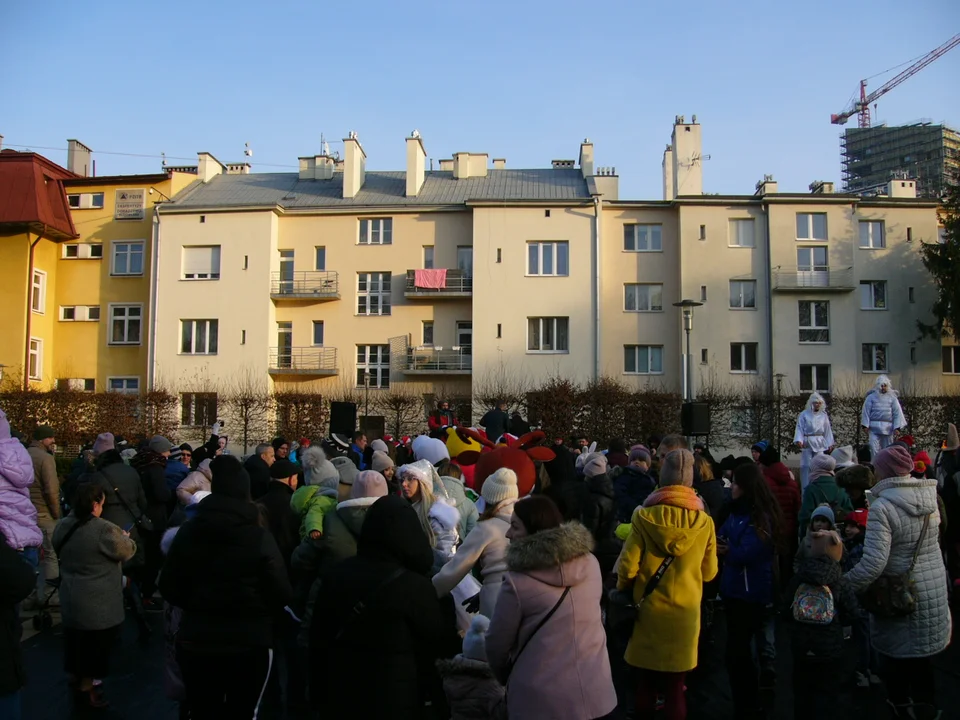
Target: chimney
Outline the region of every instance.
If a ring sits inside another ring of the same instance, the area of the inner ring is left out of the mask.
[[[576,162],[572,160],[556,159],[551,161],[552,169],[570,169],[576,167]]]
[[[440,171],[453,172],[455,163],[453,159],[439,159],[439,167]]]
[[[492,162],[493,162],[493,169],[505,169],[506,163],[506,159],[500,158],[494,158]],[[2,136],[0,136],[0,141],[2,141]]]
[[[762,180],[757,182],[755,188],[755,196],[764,196],[770,194],[774,194],[778,192],[778,184],[774,179],[773,175],[766,174]]]
[[[425,176],[426,152],[419,131],[415,129],[406,140],[406,197],[416,197],[423,185]]]
[[[315,170],[315,157],[298,157],[299,165],[299,180],[308,180],[314,178]]]
[[[366,156],[358,139],[356,131],[351,131],[344,142],[343,198],[355,198],[358,193],[363,186],[365,179],[365,162]]]
[[[206,183],[216,176],[222,174],[226,168],[211,154],[207,152],[198,152],[198,176],[200,180]]]
[[[827,181],[815,181],[808,186],[812,194],[834,194],[834,183]]]
[[[673,198],[685,195],[703,195],[702,148],[701,128],[694,115],[691,123],[686,123],[684,115],[676,116],[672,136],[672,158]]]
[[[675,199],[674,189],[674,157],[673,146],[668,144],[663,154],[662,168],[663,184],[663,199],[666,201],[671,201]]]
[[[335,161],[333,157],[326,155],[318,155],[314,157],[314,179],[319,180],[329,180],[333,178],[335,169]]]
[[[226,166],[226,174],[234,175],[237,174],[249,174],[251,167],[250,163],[243,162],[241,163],[231,163]]]
[[[915,180],[909,179],[895,179],[888,182],[887,196],[891,198],[917,198]]]
[[[91,149],[75,139],[68,139],[68,148],[67,169],[72,172],[83,177],[89,177],[91,174]]]
[[[586,137],[581,145],[579,159],[579,164],[581,168],[583,177],[586,178],[594,175],[594,145]]]
[[[458,152],[454,153],[453,164],[454,178],[459,179],[464,179],[469,177],[469,152]]]

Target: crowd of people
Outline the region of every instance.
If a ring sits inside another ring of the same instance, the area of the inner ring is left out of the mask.
[[[800,453],[799,481],[770,441],[759,440],[749,456],[714,459],[708,448],[674,434],[631,443],[622,439],[546,438],[498,402],[476,428],[463,428],[445,402],[431,416],[427,435],[369,440],[365,433],[262,444],[246,459],[231,454],[218,422],[203,446],[177,445],[161,435],[131,443],[105,432],[80,452],[70,472],[59,478],[53,456],[55,429],[40,425],[26,447],[0,416],[0,718],[18,718],[24,676],[19,648],[21,607],[43,606],[57,593],[62,617],[64,666],[75,703],[94,710],[110,705],[103,685],[120,628],[129,615],[144,641],[152,633],[145,609],[159,605],[164,617],[165,692],[189,719],[254,717],[267,698],[295,716],[345,718],[598,720],[602,718],[686,718],[686,687],[703,644],[721,627],[734,718],[765,718],[761,691],[792,683],[795,717],[832,718],[844,682],[845,631],[857,650],[851,686],[883,685],[893,718],[939,718],[931,661],[951,641],[950,578],[960,578],[960,531],[945,520],[960,516],[960,441],[952,424],[936,461],[912,447],[890,380],[882,377],[864,405],[865,448],[836,447],[824,398],[815,393],[797,420],[795,446]],[[777,677],[777,634],[790,633],[792,678]]]

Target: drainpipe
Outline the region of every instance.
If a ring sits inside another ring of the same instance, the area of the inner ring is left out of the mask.
[[[153,215],[153,227],[151,257],[151,283],[149,307],[150,316],[148,341],[147,391],[154,390],[156,334],[158,298],[159,290],[158,284],[159,254],[159,227],[160,223],[158,207],[155,203]]]
[[[774,378],[773,320],[772,264],[772,241],[770,233],[771,226],[770,221],[770,207],[768,202],[761,206],[765,216],[766,244],[766,281],[768,293],[767,316],[767,331],[768,351],[767,355],[768,365],[768,394],[773,398]]]
[[[601,291],[600,285],[601,269],[601,258],[600,254],[601,242],[601,227],[602,197],[597,194],[594,198],[595,206],[595,224],[594,247],[595,269],[595,283],[594,287],[595,295],[594,301],[595,307],[595,364],[594,371],[595,379],[599,382],[601,375]]]
[[[41,240],[46,230],[46,226],[43,224],[41,234],[37,236],[36,240],[30,243],[30,233],[28,229],[27,234],[27,240],[29,244],[27,284],[27,292],[25,334],[23,385],[24,391],[29,390],[30,377],[29,375],[30,343],[32,324],[32,298],[33,276],[35,261],[35,250],[36,246]]]

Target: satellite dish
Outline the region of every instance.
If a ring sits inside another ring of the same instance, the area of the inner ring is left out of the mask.
[[[249,143],[245,143],[245,147],[244,154],[247,157],[252,157],[253,155],[253,151],[250,147]]]

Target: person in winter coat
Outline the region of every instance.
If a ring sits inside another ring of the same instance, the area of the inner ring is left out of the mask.
[[[168,486],[173,493],[178,487],[191,471],[189,464],[189,457],[186,463],[184,461],[182,446],[174,446],[171,451],[171,454],[164,470],[164,475]],[[189,455],[192,456],[192,449]]]
[[[460,514],[457,530],[460,537],[465,538],[474,528],[478,524],[480,514],[473,499],[468,497],[461,467],[448,459],[433,469],[434,492],[439,497],[443,497],[455,507]],[[476,493],[471,491],[472,496],[476,498]]]
[[[371,461],[371,469],[381,474],[387,483],[390,494],[399,494],[400,490],[399,482],[396,478],[396,467],[393,459],[387,453],[374,451]]]
[[[443,687],[451,712],[451,720],[506,720],[505,689],[497,680],[487,661],[485,639],[491,621],[485,616],[480,614],[473,617],[469,628],[464,637],[462,653],[449,660],[445,659],[437,661],[437,667],[443,681]]]
[[[582,523],[591,533],[595,540],[594,553],[600,563],[601,571],[605,577],[612,571],[622,547],[614,535],[617,525],[614,503],[615,494],[613,484],[607,473],[607,458],[599,453],[595,453],[583,464],[584,482],[587,488],[582,513]]]
[[[801,456],[801,489],[807,488],[810,462],[813,456],[819,453],[830,453],[835,444],[830,421],[826,408],[826,404],[822,396],[815,391],[809,396],[806,407],[798,416],[795,429],[794,442],[802,451]]]
[[[508,536],[507,570],[485,642],[488,660],[498,680],[507,687],[508,716],[512,720],[590,720],[607,717],[617,706],[600,609],[603,586],[599,565],[592,552],[594,541],[589,531],[577,522],[563,523],[559,510],[549,498],[534,495],[516,503]]]
[[[531,425],[523,418],[519,412],[515,410],[511,415],[508,429],[509,433],[519,438],[520,437],[531,432]]]
[[[626,450],[626,443],[621,438],[614,438],[609,441],[606,456],[608,467],[626,467],[629,461],[629,457]]]
[[[510,423],[510,419],[506,411],[507,403],[499,399],[496,403],[494,408],[486,412],[480,420],[479,424],[485,431],[488,439],[492,442],[496,443],[503,434],[507,432]]]
[[[172,448],[170,441],[160,435],[152,437],[147,447],[139,451],[130,464],[139,474],[146,498],[147,504],[146,516],[150,519],[155,532],[151,537],[144,539],[146,559],[143,575],[142,591],[145,598],[151,598],[156,588],[156,577],[163,560],[159,547],[159,540],[167,525],[169,507],[173,498],[173,493],[167,485],[164,474],[167,461]]]
[[[191,504],[192,496],[197,492],[201,491],[210,492],[212,474],[210,470],[210,465],[213,459],[207,458],[198,464],[195,470],[191,471],[177,487],[176,492],[178,502],[185,507]]]
[[[251,486],[251,494],[255,497],[261,496],[269,486],[270,478],[269,468],[276,460],[274,446],[265,443],[257,446],[253,455],[247,458],[243,465],[250,478]]]
[[[457,527],[460,518],[456,508],[434,495],[434,483],[428,471],[416,464],[407,464],[398,469],[401,482],[402,497],[409,502],[420,520],[421,527],[434,553],[434,561],[431,576],[437,573],[455,554],[459,538]]]
[[[730,514],[718,532],[718,554],[724,559],[720,591],[724,605],[728,628],[726,659],[736,718],[756,718],[761,716],[758,699],[759,675],[751,646],[752,640],[761,633],[766,617],[765,609],[774,600],[774,565],[776,561],[777,541],[782,535],[782,522],[780,509],[756,464],[748,463],[737,467],[733,476]]]
[[[781,582],[786,583],[792,573],[792,563],[796,552],[798,540],[798,519],[802,503],[800,487],[785,464],[781,460],[780,454],[775,447],[769,447],[761,454],[760,463],[763,477],[773,496],[779,505],[783,522],[780,543],[779,565]]]
[[[440,401],[436,410],[430,413],[428,420],[428,426],[431,434],[441,431],[444,428],[450,426],[457,426],[461,424],[458,419],[450,408],[448,401]]]
[[[337,498],[341,502],[350,498],[351,492],[351,488],[359,472],[358,468],[350,458],[346,456],[339,456],[331,459],[330,463],[337,471],[339,476],[339,480],[337,488],[338,493]]]
[[[11,436],[10,426],[4,412],[0,409],[0,530],[8,546],[19,553],[21,557],[33,567],[37,568],[39,561],[39,549],[43,542],[43,536],[37,523],[37,512],[30,498],[30,487],[34,480],[34,468],[30,455],[20,442]]]
[[[506,538],[513,512],[513,507],[519,497],[516,474],[508,468],[501,468],[486,479],[481,490],[486,506],[480,521],[466,537],[456,553],[432,579],[439,597],[447,596],[474,568],[478,569],[483,584],[479,600],[480,614],[487,617],[492,616],[501,587],[503,575],[507,569],[505,557],[509,542]]]
[[[651,461],[650,453],[644,448],[640,447],[633,447],[630,452],[627,465],[613,480],[613,484],[616,520],[620,523],[626,523],[631,522],[635,511],[656,488],[656,482],[649,472]]]
[[[874,486],[874,476],[869,466],[861,465],[853,465],[842,469],[838,468],[835,476],[837,485],[846,492],[854,509],[864,509],[868,508],[867,491]]]
[[[693,489],[703,501],[706,510],[715,521],[720,517],[723,508],[727,500],[727,493],[723,481],[715,474],[714,465],[706,455],[695,455]]]
[[[317,447],[310,447],[300,456],[304,466],[306,484],[294,492],[289,504],[300,519],[300,540],[308,537],[313,540],[318,540],[323,533],[323,517],[336,508],[339,496],[340,474],[331,462],[327,461],[322,450]]]
[[[271,467],[272,480],[265,494],[255,500],[266,512],[268,523],[267,528],[272,535],[284,560],[285,566],[289,569],[292,554],[300,543],[299,529],[300,525],[300,514],[292,507],[292,498],[295,494],[294,489],[298,481],[299,467],[288,459],[282,459],[275,462]]]
[[[0,718],[21,719],[21,690],[26,684],[26,677],[22,659],[21,643],[22,625],[19,618],[18,605],[35,589],[35,575],[29,564],[23,561],[10,545],[4,533],[0,529]]]
[[[798,526],[804,534],[814,509],[823,503],[830,506],[834,513],[837,522],[842,521],[846,513],[850,512],[854,509],[847,492],[838,486],[834,473],[836,462],[832,456],[825,454],[818,454],[811,460],[810,473],[810,482],[804,491],[798,519]]]
[[[823,504],[814,509],[804,537],[799,545],[793,565],[794,572],[805,559],[822,554],[823,539],[818,539],[829,533],[832,545],[843,545],[838,533],[834,514],[829,505]],[[838,560],[843,560],[843,547],[838,550]]]
[[[53,454],[55,443],[54,430],[48,426],[41,425],[36,428],[33,434],[33,440],[27,448],[34,467],[34,481],[29,488],[31,498],[37,513],[37,523],[43,535],[43,560],[40,567],[39,588],[44,588],[47,581],[56,579],[59,575],[59,568],[56,553],[52,543],[52,536],[56,523],[62,516],[59,479]]]
[[[908,450],[896,444],[878,452],[873,461],[878,482],[873,488],[862,561],[843,578],[855,592],[862,593],[882,575],[894,576],[908,572],[915,588],[916,606],[911,614],[895,617],[872,616],[870,632],[874,650],[884,657],[881,665],[889,699],[897,717],[936,717],[936,701],[932,657],[944,649],[950,640],[951,620],[948,604],[946,575],[937,539],[940,517],[938,512],[935,480],[909,478],[914,463]]]
[[[279,549],[271,534],[259,525],[258,507],[250,501],[250,478],[235,456],[218,456],[212,463],[212,494],[199,504],[196,517],[182,526],[173,541],[160,580],[160,591],[167,602],[183,610],[177,641],[177,659],[181,668],[192,720],[255,716],[271,669],[274,643],[274,618],[293,596]]]
[[[664,720],[682,720],[687,717],[684,690],[685,674],[696,667],[703,584],[713,579],[718,571],[714,523],[692,488],[694,457],[688,450],[680,449],[668,453],[661,465],[660,489],[652,493],[634,513],[630,533],[617,564],[618,590],[631,592],[633,603],[639,605],[632,634],[625,657],[628,664],[640,669],[637,693],[637,711],[647,716],[655,713],[658,694],[664,698]],[[668,557],[673,559],[661,572]]]
[[[324,717],[363,720],[424,720],[429,717],[426,702],[444,707],[443,692],[434,662],[455,655],[461,643],[454,629],[452,606],[445,613],[428,577],[433,561],[433,551],[421,529],[419,519],[406,500],[392,495],[377,499],[366,512],[359,538],[357,555],[338,564],[325,577],[318,594],[314,615],[325,620],[313,623],[310,634],[309,659],[311,696],[318,704]]]
[[[876,379],[874,388],[866,395],[862,409],[861,422],[863,429],[869,433],[869,442],[871,453],[871,458],[875,458],[879,451],[889,446],[894,442],[896,433],[907,425],[897,393],[886,375],[880,375]]]

